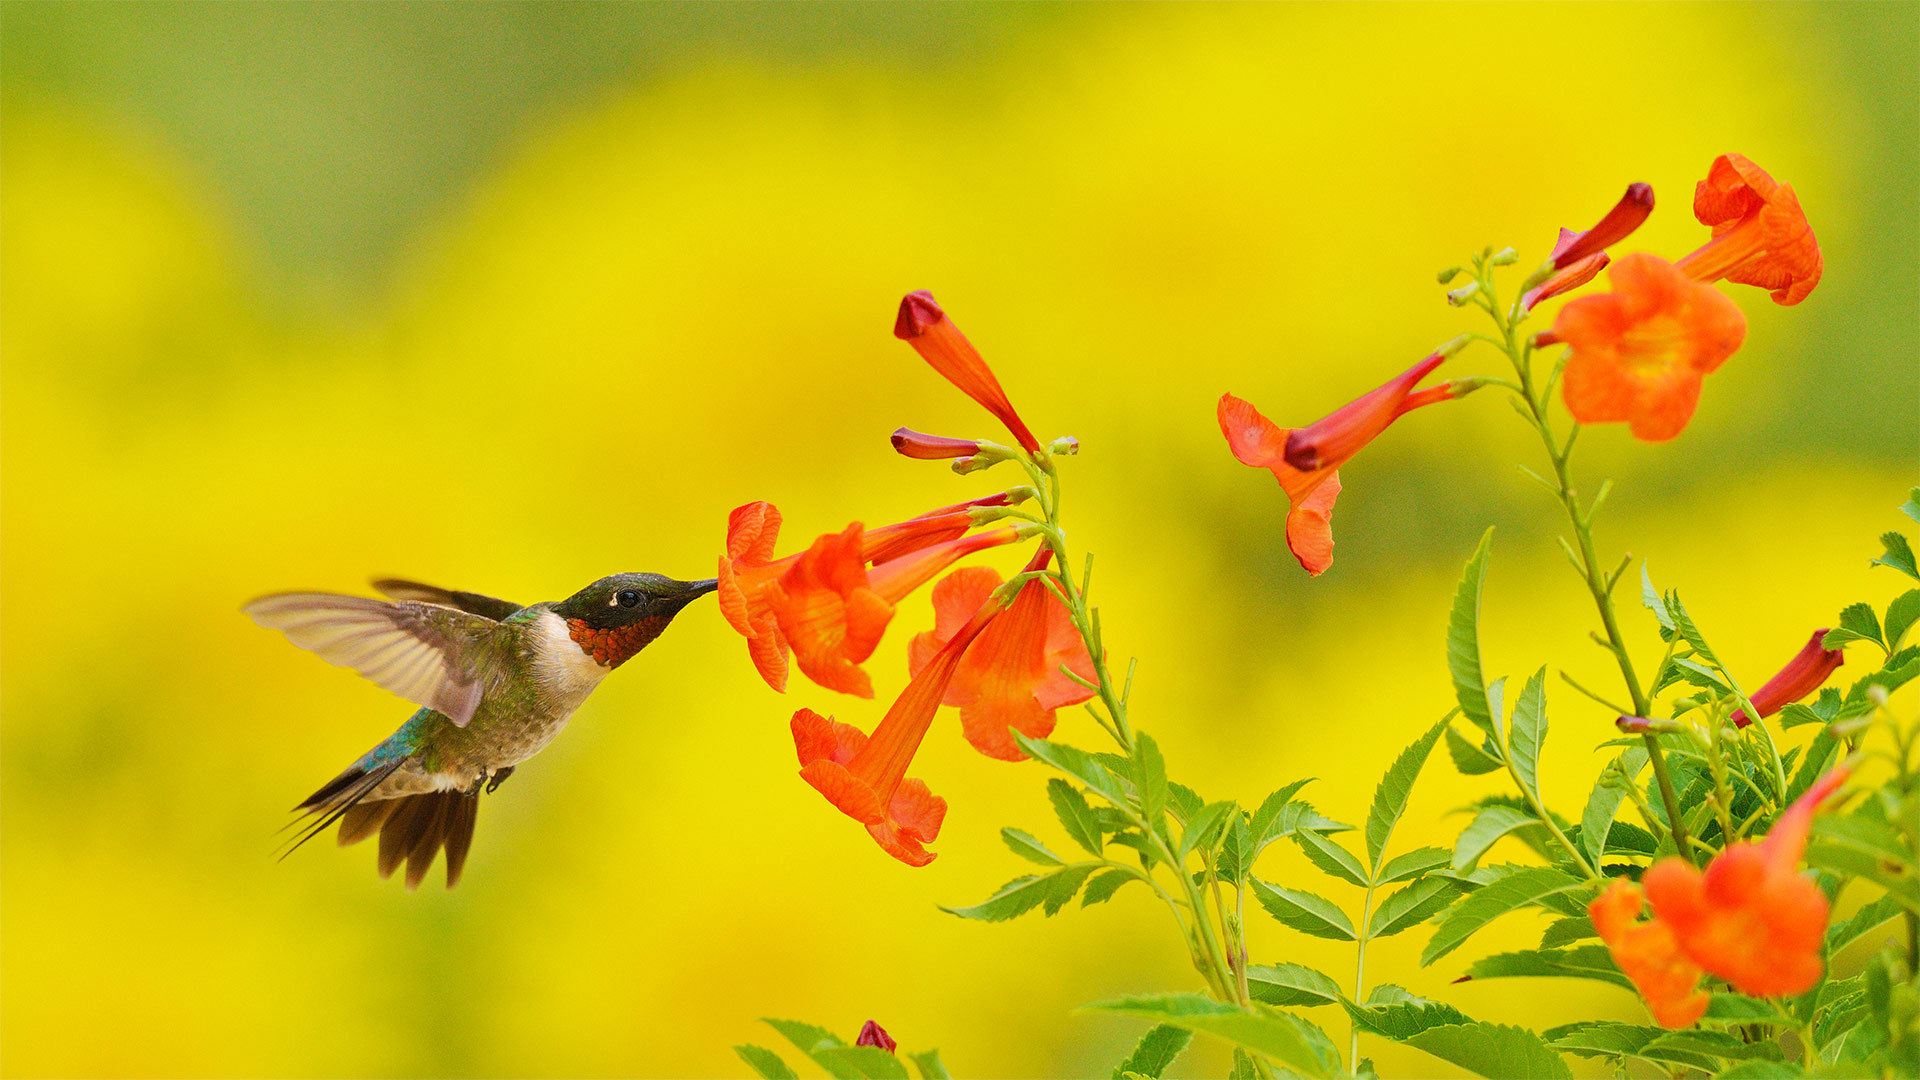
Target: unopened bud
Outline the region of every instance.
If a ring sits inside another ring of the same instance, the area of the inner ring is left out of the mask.
[[[1079,449],[1079,443],[1074,437],[1067,436],[1056,439],[1049,445],[1049,449],[1052,454],[1063,456],[1072,456],[1077,454]]]
[[[1476,280],[1447,293],[1447,299],[1450,305],[1457,307],[1465,305],[1480,289],[1480,282]]]
[[[880,1025],[870,1019],[863,1025],[856,1039],[856,1046],[870,1046],[880,1048],[891,1054],[895,1052],[897,1043]]]
[[[1510,246],[1496,253],[1489,259],[1489,264],[1493,266],[1506,266],[1515,264],[1518,260],[1518,256],[1516,250]]]
[[[1464,334],[1451,339],[1435,349],[1434,354],[1450,358],[1455,356],[1470,344],[1473,338],[1472,334]]]
[[[979,453],[980,445],[978,441],[925,434],[902,427],[891,434],[891,443],[896,452],[906,457],[921,460],[937,460],[970,456]]]
[[[1679,732],[1685,730],[1681,724],[1671,719],[1652,719],[1635,716],[1621,715],[1616,719],[1616,726],[1623,732],[1642,734]]]
[[[1447,284],[1461,273],[1463,268],[1459,266],[1451,266],[1438,272],[1436,281],[1440,284]]]
[[[1000,458],[977,454],[970,456],[958,458],[954,460],[951,467],[956,474],[965,475],[992,467],[1002,459]]]
[[[1562,339],[1554,331],[1549,330],[1533,335],[1530,339],[1531,346],[1536,349],[1545,348],[1560,343]]]
[[[1016,505],[1038,497],[1038,492],[1033,486],[1023,485],[1008,489],[1003,495],[1004,502],[999,505],[1009,506]]]
[[[1470,376],[1446,381],[1441,385],[1445,387],[1449,398],[1458,399],[1474,392],[1495,381],[1492,376]]]

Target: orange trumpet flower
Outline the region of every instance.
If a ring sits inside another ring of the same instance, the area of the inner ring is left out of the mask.
[[[896,337],[906,341],[940,374],[999,419],[1014,436],[1020,446],[1030,453],[1040,450],[1040,444],[1014,410],[999,382],[978,352],[957,328],[927,290],[920,290],[904,296],[899,308],[894,332]]]
[[[1285,531],[1289,549],[1311,576],[1318,576],[1332,565],[1330,514],[1341,485],[1337,470],[1401,416],[1415,408],[1456,397],[1464,392],[1457,383],[1443,383],[1414,393],[1413,387],[1465,342],[1435,352],[1394,379],[1306,427],[1297,429],[1280,428],[1247,402],[1228,393],[1219,398],[1217,420],[1232,452],[1244,465],[1271,470],[1291,503]]]
[[[1650,867],[1642,883],[1657,920],[1670,927],[1680,948],[1705,971],[1729,981],[1738,991],[1757,996],[1781,996],[1802,993],[1817,983],[1824,969],[1823,940],[1829,917],[1829,901],[1816,884],[1797,872],[1816,810],[1851,774],[1845,765],[1828,772],[1782,814],[1763,840],[1734,843],[1715,856],[1703,873],[1682,860],[1670,857]]]
[[[785,692],[790,654],[796,657],[803,672],[822,686],[871,697],[871,681],[858,665],[871,654],[897,602],[965,555],[1017,539],[1018,532],[1009,529],[964,536],[974,524],[994,519],[990,509],[1010,501],[1002,494],[942,509],[899,523],[865,531],[857,523],[842,533],[821,536],[807,551],[775,560],[773,554],[782,518],[775,506],[761,501],[740,506],[730,516],[726,553],[718,560],[719,606],[731,626],[746,638],[755,667],[774,690]]]
[[[932,794],[923,782],[905,775],[969,646],[1007,606],[997,593],[987,599],[941,649],[920,669],[869,737],[857,728],[803,709],[794,714],[791,725],[803,778],[840,811],[862,823],[882,849],[909,865],[924,866],[936,857],[923,846],[936,838],[946,810],[946,800]],[[1042,569],[1051,552],[1043,547],[1027,568]]]
[[[1657,919],[1641,923],[1637,918],[1644,906],[1642,890],[1631,882],[1615,879],[1588,907],[1589,918],[1623,973],[1627,975],[1649,1007],[1657,1023],[1672,1030],[1695,1025],[1709,1005],[1709,995],[1698,987],[1704,970],[1681,951],[1671,927]]]
[[[1549,257],[1551,275],[1524,293],[1520,305],[1522,312],[1530,310],[1547,299],[1563,294],[1591,281],[1610,261],[1605,249],[1626,238],[1647,219],[1655,206],[1651,185],[1637,182],[1629,186],[1619,202],[1593,227],[1583,232],[1561,228],[1558,240]]]
[[[1679,261],[1678,267],[1694,279],[1711,282],[1724,279],[1768,289],[1776,304],[1797,305],[1816,287],[1823,273],[1823,255],[1791,186],[1780,184],[1742,154],[1725,154],[1714,160],[1707,177],[1697,184],[1694,202],[1695,217],[1714,231],[1711,241]]]
[[[944,704],[959,707],[964,736],[981,754],[1014,762],[1025,758],[1010,731],[1041,739],[1054,731],[1057,709],[1087,701],[1094,693],[1061,672],[1063,665],[1089,683],[1096,678],[1091,658],[1062,601],[1038,579],[1025,583],[1005,613],[983,632],[961,662],[943,700]],[[937,620],[934,630],[915,636],[910,647],[910,670],[916,674],[926,667],[1002,583],[999,573],[988,567],[965,567],[945,577],[931,591]]]
[[[1815,630],[1807,643],[1786,666],[1748,699],[1762,718],[1773,716],[1788,704],[1799,701],[1821,687],[1844,662],[1844,650],[1824,648],[1823,641],[1828,629]],[[1734,711],[1733,722],[1738,727],[1747,726],[1751,721],[1744,709]]]
[[[1608,273],[1613,292],[1571,300],[1558,314],[1552,335],[1573,348],[1564,373],[1564,400],[1575,418],[1584,423],[1627,421],[1634,436],[1647,441],[1668,440],[1682,431],[1695,411],[1703,377],[1721,365],[1743,342],[1747,325],[1738,307],[1712,287],[1696,281],[1656,256],[1635,252],[1616,261]]]

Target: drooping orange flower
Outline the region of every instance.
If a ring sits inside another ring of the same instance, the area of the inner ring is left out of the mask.
[[[1688,1028],[1699,1020],[1709,1004],[1709,994],[1698,987],[1704,970],[1681,951],[1671,927],[1657,919],[1643,922],[1636,919],[1645,905],[1641,888],[1628,881],[1615,879],[1588,907],[1588,912],[1595,929],[1606,944],[1617,966],[1627,975],[1649,1007],[1657,1023],[1671,1029]]]
[[[1788,664],[1748,699],[1762,718],[1772,716],[1789,704],[1803,699],[1821,687],[1844,662],[1844,650],[1824,648],[1823,639],[1830,630],[1823,628],[1815,631],[1807,643]],[[1747,726],[1751,721],[1743,708],[1734,712],[1733,721],[1737,727]]]
[[[999,382],[978,352],[954,324],[928,291],[920,290],[903,297],[896,318],[895,336],[908,342],[936,371],[999,419],[1014,436],[1020,446],[1030,453],[1038,450],[1041,445],[1014,410]]]
[[[1679,269],[1696,279],[1709,282],[1724,279],[1767,289],[1777,304],[1797,305],[1816,287],[1823,273],[1823,255],[1792,187],[1782,184],[1741,154],[1725,154],[1714,160],[1708,175],[1696,187],[1694,210],[1697,220],[1713,229],[1713,239],[1678,262]]]
[[[1563,294],[1592,280],[1610,261],[1605,249],[1626,238],[1644,222],[1654,209],[1654,195],[1650,185],[1637,182],[1629,186],[1619,202],[1593,227],[1583,232],[1561,228],[1557,242],[1550,255],[1551,275],[1524,293],[1520,305],[1523,312],[1550,298]]]
[[[985,630],[964,657],[944,697],[944,704],[959,707],[964,736],[982,754],[1014,762],[1025,758],[1010,730],[1041,739],[1055,728],[1057,709],[1087,701],[1094,693],[1060,672],[1063,665],[1089,682],[1095,679],[1091,658],[1063,602],[1039,580],[1025,583],[1008,609]],[[910,670],[920,672],[1003,582],[998,572],[988,567],[966,567],[946,576],[931,591],[937,620],[934,630],[916,636],[910,646]]]
[[[1401,416],[1416,408],[1459,395],[1454,383],[1444,383],[1414,393],[1414,386],[1459,347],[1451,346],[1431,355],[1387,383],[1302,429],[1281,429],[1249,403],[1228,393],[1219,398],[1217,419],[1231,451],[1244,465],[1271,470],[1291,503],[1285,532],[1289,548],[1309,574],[1316,577],[1330,567],[1332,559],[1331,511],[1341,486],[1337,470]]]
[[[965,536],[971,526],[992,516],[981,511],[1007,503],[1003,494],[939,509],[913,519],[867,531],[856,523],[841,533],[822,536],[804,552],[777,559],[773,555],[782,518],[769,502],[748,503],[730,514],[727,548],[718,565],[720,609],[732,627],[747,638],[751,660],[773,690],[785,692],[790,653],[810,679],[832,689],[872,697],[870,678],[857,666],[870,656],[899,601],[964,556],[1017,539],[1017,531],[1005,529]]]
[[[794,714],[791,725],[803,778],[840,811],[862,823],[882,849],[909,865],[924,866],[936,857],[923,846],[936,838],[946,810],[946,800],[932,794],[923,782],[905,775],[969,646],[1005,609],[998,597],[990,597],[912,679],[869,737],[856,728],[803,708]],[[1045,548],[1034,563],[1045,564]]]
[[[1743,342],[1747,324],[1738,307],[1711,286],[1693,280],[1665,261],[1642,252],[1622,256],[1608,272],[1613,292],[1573,299],[1558,314],[1552,335],[1573,348],[1563,376],[1564,399],[1572,415],[1582,423],[1628,422],[1635,437],[1650,441],[1668,440],[1682,431],[1695,411],[1704,376],[1719,367]]]
[[[1798,995],[1816,984],[1824,971],[1823,942],[1829,915],[1829,901],[1816,884],[1797,872],[1817,808],[1849,777],[1850,769],[1843,765],[1826,774],[1782,814],[1764,840],[1734,843],[1715,856],[1703,873],[1679,858],[1662,859],[1643,875],[1643,885],[1657,921],[1670,927],[1681,950],[1704,970],[1728,981],[1739,991],[1756,996]]]

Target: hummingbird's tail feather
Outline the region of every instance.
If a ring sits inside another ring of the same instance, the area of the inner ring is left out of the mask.
[[[283,860],[294,851],[360,806],[394,772],[408,760],[402,755],[394,760],[367,767],[357,763],[340,774],[294,808],[299,830],[279,857]]]
[[[407,888],[416,888],[424,879],[436,855],[445,848],[447,888],[452,888],[461,878],[477,819],[479,787],[467,791],[445,790],[405,796],[369,808],[362,816],[342,822],[342,843],[348,843],[348,825],[355,826],[354,840],[363,839],[377,828],[380,836],[377,866],[382,877],[389,877],[405,862]],[[388,805],[392,808],[382,811],[376,807]]]

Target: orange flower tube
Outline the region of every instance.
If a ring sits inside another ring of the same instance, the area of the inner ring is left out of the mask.
[[[1040,450],[1040,444],[1014,410],[999,382],[978,352],[953,323],[928,290],[921,290],[908,294],[900,303],[894,335],[908,342],[936,371],[999,419],[1014,436],[1020,446],[1030,453]]]
[[[1789,704],[1803,699],[1821,687],[1844,662],[1844,650],[1824,648],[1823,641],[1828,629],[1815,630],[1806,644],[1787,665],[1748,699],[1762,718],[1772,716]],[[1734,712],[1733,721],[1738,728],[1753,722],[1743,708]]]
[[[1712,287],[1693,280],[1672,265],[1650,254],[1632,253],[1615,262],[1608,274],[1613,292],[1571,300],[1559,313],[1552,333],[1573,349],[1563,377],[1563,398],[1574,417],[1583,423],[1628,422],[1635,437],[1650,441],[1668,440],[1681,433],[1696,409],[1704,375],[1716,370],[1743,343],[1747,324],[1738,307]]]
[[[794,714],[791,725],[803,778],[839,810],[863,824],[882,849],[909,865],[924,866],[936,857],[923,846],[936,838],[946,810],[945,800],[933,795],[923,782],[905,775],[927,732],[966,650],[1006,607],[996,596],[988,599],[912,679],[869,737],[854,727],[803,709]],[[1040,570],[1050,556],[1050,549],[1042,548],[1028,567]]]
[[[1228,393],[1219,399],[1217,419],[1233,456],[1248,466],[1268,469],[1278,480],[1290,503],[1285,532],[1289,549],[1311,576],[1319,576],[1332,562],[1331,511],[1341,486],[1337,470],[1401,416],[1417,408],[1459,396],[1461,391],[1451,382],[1414,392],[1412,388],[1460,346],[1450,345],[1424,359],[1401,375],[1301,430],[1280,428],[1249,403]]]
[[[1519,307],[1527,312],[1547,299],[1566,293],[1592,280],[1610,261],[1605,249],[1626,238],[1647,219],[1655,206],[1651,185],[1636,182],[1630,185],[1615,206],[1589,230],[1578,232],[1563,228],[1545,266],[1530,279],[1540,282],[1524,291]]]
[[[943,700],[946,705],[959,707],[964,737],[984,755],[1014,762],[1025,758],[1011,732],[1044,739],[1055,727],[1057,710],[1091,699],[1093,692],[1062,673],[1062,665],[1090,683],[1096,678],[1091,658],[1063,602],[1041,581],[1033,580],[1024,585],[1004,614],[983,632],[961,662]],[[919,673],[1002,583],[999,573],[988,567],[965,567],[945,577],[932,591],[936,628],[913,638],[910,651],[910,671]]]
[[[1851,770],[1844,765],[1827,773],[1783,813],[1763,841],[1735,843],[1716,855],[1703,873],[1678,858],[1667,858],[1648,869],[1642,883],[1657,920],[1670,927],[1681,950],[1707,972],[1727,980],[1741,992],[1761,997],[1799,994],[1817,983],[1824,969],[1823,940],[1830,912],[1828,900],[1815,883],[1797,872],[1816,809],[1847,780]]]
[[[1724,279],[1768,289],[1775,302],[1786,306],[1800,303],[1817,285],[1823,273],[1824,258],[1792,187],[1780,184],[1750,160],[1739,154],[1725,154],[1714,160],[1707,176],[1695,187],[1694,212],[1698,221],[1712,228],[1712,240],[1677,263],[1688,276],[1708,282]]]

